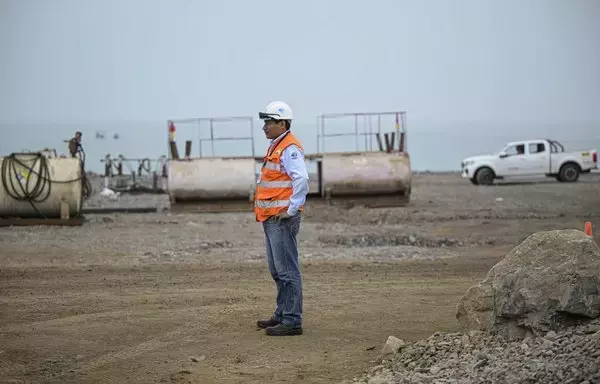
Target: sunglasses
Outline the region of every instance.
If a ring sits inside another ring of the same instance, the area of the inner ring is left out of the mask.
[[[264,121],[273,120],[277,120],[276,117],[280,117],[280,115],[278,114],[272,114],[261,112],[259,112],[259,119],[266,120]]]

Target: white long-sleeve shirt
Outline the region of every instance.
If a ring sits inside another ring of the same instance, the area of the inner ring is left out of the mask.
[[[309,191],[309,179],[303,152],[298,146],[291,144],[282,153],[280,158],[281,162],[282,170],[285,171],[292,180],[292,187],[293,191],[290,200],[290,204],[287,211],[288,215],[295,215],[298,211],[299,207],[305,203],[307,194]],[[287,131],[271,142],[271,146],[274,146],[287,132]]]

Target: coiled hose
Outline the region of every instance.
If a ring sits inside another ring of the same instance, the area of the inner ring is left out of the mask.
[[[38,151],[33,153],[13,153],[3,159],[0,171],[1,182],[8,196],[18,201],[25,201],[29,202],[36,212],[42,217],[47,218],[37,209],[36,205],[47,200],[51,194],[51,189],[53,184],[65,184],[78,182],[82,182],[83,189],[80,203],[82,204],[84,199],[91,191],[91,185],[83,172],[81,177],[70,180],[51,180],[47,157]],[[34,156],[33,162],[30,166],[18,158],[18,156]],[[32,174],[37,175],[36,179],[31,177]]]
[[[93,191],[91,183],[87,177],[85,170],[86,155],[81,144],[77,153],[81,161],[82,188],[82,199],[81,203],[90,197]]]

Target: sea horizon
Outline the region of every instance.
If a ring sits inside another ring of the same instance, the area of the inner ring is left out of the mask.
[[[489,153],[498,153],[507,142],[543,138],[549,138],[560,141],[567,150],[600,149],[600,125],[592,123],[563,123],[547,124],[525,123],[459,122],[437,123],[413,122],[409,120],[407,125],[406,143],[412,169],[416,172],[451,172],[460,170],[460,161],[466,157]],[[46,148],[55,149],[59,155],[68,153],[65,141],[70,139],[77,130],[83,133],[82,145],[86,154],[86,171],[104,173],[103,159],[109,154],[113,159],[121,155],[129,159],[147,158],[155,160],[168,154],[168,138],[167,119],[163,121],[143,122],[71,122],[67,123],[45,122],[11,123],[0,124],[2,132],[14,132],[0,141],[0,157],[16,152],[36,152]],[[252,119],[252,130],[254,142],[254,154],[250,137],[250,120],[233,123],[214,123],[214,138],[233,137],[244,137],[244,140],[216,140],[213,147],[208,140],[210,133],[208,121],[200,123],[177,123],[175,137],[180,157],[185,153],[185,140],[192,140],[192,157],[208,157],[215,156],[262,156],[270,143],[263,135],[259,119]],[[378,131],[375,121],[369,131],[368,122],[358,123],[360,136],[342,136],[322,138],[317,146],[317,122],[295,122],[291,129],[303,143],[306,155],[320,152],[378,150],[374,132]],[[355,123],[352,119],[326,122],[326,133],[342,133],[351,134],[355,132]],[[396,131],[394,120],[381,123],[381,133]],[[202,154],[200,149],[202,139]]]

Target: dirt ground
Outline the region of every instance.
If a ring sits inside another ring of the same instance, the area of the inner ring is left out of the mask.
[[[582,228],[587,219],[596,224],[595,240],[600,241],[600,175],[585,175],[575,185],[553,182],[475,186],[453,174],[415,174],[412,204],[407,207],[390,209],[336,208],[309,202],[299,238],[304,286],[304,336],[273,338],[256,329],[255,320],[271,315],[276,293],[264,259],[262,230],[249,213],[205,214],[172,214],[88,215],[89,222],[78,228],[0,228],[0,383],[334,383],[356,376],[378,362],[381,348],[389,334],[412,342],[438,331],[460,330],[454,316],[456,302],[468,287],[484,277],[488,270],[522,239],[535,231],[565,228]]]

